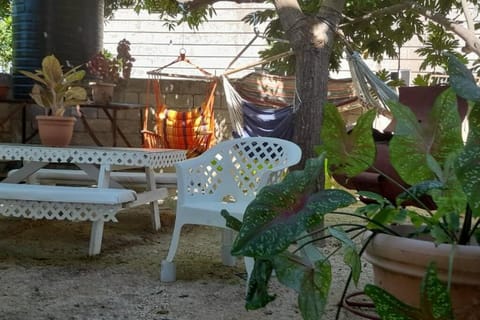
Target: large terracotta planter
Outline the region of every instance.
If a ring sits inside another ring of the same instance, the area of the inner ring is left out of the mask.
[[[421,240],[378,234],[374,238],[365,251],[365,257],[373,266],[375,284],[383,288],[407,304],[418,306],[420,298],[420,282],[424,275],[427,266],[431,261],[435,261],[440,279],[446,282],[447,278],[449,256],[453,246],[444,244],[436,246],[432,241]],[[457,320],[463,320],[480,319],[480,246],[459,246],[455,250],[451,294],[453,307]]]
[[[50,146],[61,147],[68,146],[72,138],[75,123],[76,119],[73,117],[51,116],[41,115],[36,116],[37,121],[40,140],[43,145]]]

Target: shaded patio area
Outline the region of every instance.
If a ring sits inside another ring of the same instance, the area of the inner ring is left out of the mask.
[[[277,299],[265,308],[257,311],[246,311],[244,307],[245,284],[243,259],[239,259],[235,268],[222,265],[220,253],[221,232],[217,229],[199,226],[185,226],[176,258],[177,266],[177,282],[163,283],[159,281],[160,262],[166,255],[170,240],[174,216],[169,212],[162,214],[162,231],[156,232],[151,231],[148,206],[141,206],[119,214],[119,223],[112,223],[105,226],[103,251],[99,256],[87,257],[83,240],[88,241],[90,224],[55,221],[36,221],[21,219],[1,218],[0,233],[0,319],[18,320],[22,319],[155,319],[159,320],[204,319],[273,319],[301,319],[296,306],[296,294],[275,282],[271,292],[277,294]],[[327,319],[334,319],[336,299],[332,297]],[[332,268],[340,274],[348,271],[339,262],[339,266]],[[337,283],[338,289],[332,290],[335,296],[340,294],[342,285]],[[361,319],[347,313],[342,319]]]

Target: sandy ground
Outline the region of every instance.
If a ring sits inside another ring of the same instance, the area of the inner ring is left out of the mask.
[[[162,215],[163,228],[160,232],[152,232],[148,209],[144,206],[119,214],[119,223],[106,223],[103,240],[102,253],[94,258],[87,256],[90,224],[81,222],[35,221],[22,219],[0,218],[0,320],[125,319],[187,320],[233,319],[256,319],[288,320],[301,319],[297,306],[295,293],[274,282],[271,291],[277,294],[277,299],[262,310],[246,311],[244,307],[245,286],[243,260],[239,260],[236,267],[222,266],[220,258],[220,232],[212,227],[188,226],[183,229],[178,252],[175,259],[177,266],[177,282],[163,284],[159,279],[160,262],[166,255],[171,235],[173,214],[168,213]],[[336,302],[344,284],[337,280],[333,284],[331,301],[324,319],[334,319]],[[333,269],[337,278],[343,278],[348,269],[338,262]],[[344,312],[341,319],[361,319],[349,313]]]

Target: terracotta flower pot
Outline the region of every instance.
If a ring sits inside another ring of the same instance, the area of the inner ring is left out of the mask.
[[[420,284],[429,263],[435,261],[440,279],[446,282],[448,275],[448,264],[449,256],[452,252],[452,246],[447,244],[435,245],[432,241],[412,239],[382,234],[378,234],[370,243],[365,252],[365,257],[373,266],[375,284],[383,288],[407,304],[418,306],[420,299]],[[480,319],[477,313],[480,308],[480,246],[463,246],[459,245],[455,248],[451,293],[453,307],[457,320]]]
[[[68,146],[72,138],[75,122],[77,120],[73,117],[51,116],[41,115],[36,116],[38,127],[39,132],[40,140],[43,145],[51,146],[60,147]]]
[[[116,85],[111,83],[95,82],[90,82],[89,84],[92,90],[92,98],[94,103],[104,105],[109,103],[112,101],[114,93],[114,89]]]
[[[8,98],[8,96],[10,88],[8,85],[4,85],[0,84],[0,99],[4,99]]]

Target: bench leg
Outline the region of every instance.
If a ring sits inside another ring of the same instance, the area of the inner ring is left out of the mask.
[[[154,201],[150,203],[151,210],[151,214],[152,226],[155,231],[157,231],[161,228],[160,215],[158,202]]]
[[[154,230],[157,231],[161,228],[160,215],[158,201],[152,201],[150,204],[152,225]],[[151,168],[145,168],[146,177],[147,189],[151,191],[156,189],[155,174],[154,170]]]
[[[222,232],[222,242],[221,253],[222,261],[223,265],[230,266],[234,266],[236,263],[236,257],[232,256],[231,253],[232,246],[234,235],[232,230],[228,229],[223,229]]]
[[[91,223],[93,224],[92,225],[89,248],[89,255],[91,256],[99,254],[101,250],[102,241],[104,225],[104,221],[95,221]]]

